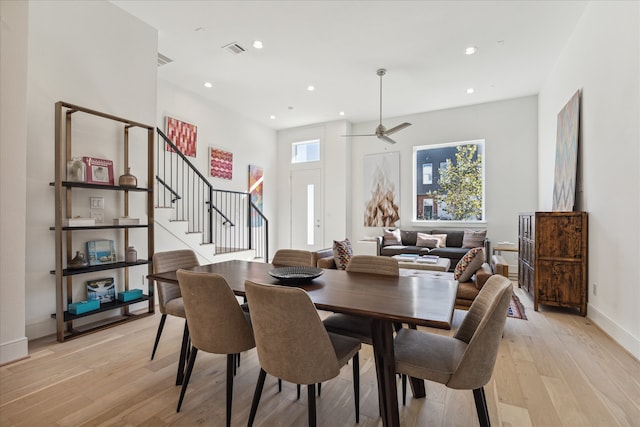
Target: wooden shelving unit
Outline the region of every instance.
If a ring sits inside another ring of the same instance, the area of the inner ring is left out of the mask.
[[[115,292],[129,290],[129,268],[141,265],[147,265],[147,275],[152,273],[151,261],[154,251],[153,183],[154,179],[154,127],[90,109],[60,101],[55,104],[55,181],[49,184],[55,188],[55,226],[49,228],[55,232],[55,269],[50,272],[55,275],[56,289],[56,313],[52,314],[56,321],[57,341],[63,341],[153,314],[154,310],[153,285],[148,283],[147,294],[138,299],[126,302],[116,301],[102,304],[98,310],[80,314],[71,314],[67,307],[73,302],[74,277],[93,272],[120,269],[124,269],[124,281]],[[104,185],[82,182],[66,181],[67,163],[72,158],[72,118],[75,114],[87,114],[121,124],[124,132],[124,166],[118,170],[126,171],[129,166],[129,132],[133,129],[140,129],[146,133],[147,171],[147,182],[151,188],[129,187],[114,185]],[[129,244],[129,231],[136,229],[145,229],[147,236],[147,259],[139,259],[135,262],[118,262],[75,269],[64,268],[73,257],[73,236],[78,233],[99,230],[114,230],[118,232],[117,242],[119,248],[126,248]],[[86,190],[122,192],[124,203],[123,216],[129,216],[129,197],[146,197],[146,209],[144,213],[137,212],[136,215],[146,216],[146,224],[126,225],[104,225],[75,227],[63,225],[63,219],[73,218],[73,193]],[[88,318],[98,313],[115,312],[93,323],[80,326],[75,325],[74,321]],[[146,310],[135,313],[130,312],[130,305],[148,302]],[[80,279],[74,285],[79,286]]]

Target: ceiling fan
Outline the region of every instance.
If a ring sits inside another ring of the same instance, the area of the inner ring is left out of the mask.
[[[411,125],[411,123],[405,122],[389,129],[386,129],[382,122],[382,78],[386,73],[387,69],[381,68],[377,70],[377,74],[380,78],[380,121],[379,125],[375,128],[375,133],[371,134],[364,134],[342,135],[345,136],[375,136],[379,139],[391,144],[395,144],[397,142],[392,139],[388,136],[399,131]]]

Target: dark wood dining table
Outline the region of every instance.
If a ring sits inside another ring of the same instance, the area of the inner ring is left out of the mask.
[[[422,277],[390,276],[325,269],[322,275],[316,278],[311,283],[298,286],[306,290],[317,309],[362,316],[373,319],[372,334],[374,355],[381,406],[380,410],[384,426],[399,426],[399,416],[393,345],[393,323],[403,323],[449,329],[453,316],[458,281]],[[256,282],[268,284],[281,284],[268,273],[276,267],[269,263],[235,260],[189,268],[189,270],[213,273],[223,276],[236,295],[245,296],[245,280]],[[149,279],[163,282],[178,283],[176,271],[150,274]],[[413,379],[412,384],[414,397],[425,397],[424,382]]]

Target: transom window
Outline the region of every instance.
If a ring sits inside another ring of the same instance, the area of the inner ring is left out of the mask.
[[[484,193],[484,140],[475,140],[452,143],[414,147],[414,221],[451,221],[474,222],[485,220]]]
[[[296,142],[292,143],[292,158],[291,163],[301,163],[319,161],[320,159],[320,140],[310,140],[306,141]]]

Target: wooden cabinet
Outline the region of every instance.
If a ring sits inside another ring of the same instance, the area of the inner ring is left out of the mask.
[[[538,310],[538,304],[579,308],[581,316],[586,316],[588,295],[587,290],[587,255],[588,229],[586,212],[536,212],[519,214],[519,285],[534,296],[534,309]]]
[[[141,265],[146,266],[144,276],[152,273],[151,264],[154,248],[153,227],[154,127],[64,102],[56,102],[55,107],[55,182],[49,184],[55,188],[55,226],[49,228],[55,232],[55,268],[51,273],[55,275],[56,289],[56,313],[51,316],[56,319],[57,340],[62,341],[152,314],[154,310],[153,287],[148,282],[147,293],[133,300],[127,301],[117,300],[100,304],[97,310],[74,314],[69,311],[69,305],[86,299],[86,280],[95,272],[118,270],[120,279],[116,283],[116,293],[129,290],[131,270]],[[123,155],[119,165],[114,165],[115,186],[67,180],[67,164],[72,158],[72,118],[83,115],[77,119],[83,124],[79,145],[93,133],[101,132],[103,120],[109,121],[115,132],[123,131],[123,138],[114,138],[114,149]],[[131,206],[136,206],[137,211],[130,214],[140,219],[140,224],[126,225],[107,223],[94,226],[69,226],[65,223],[74,216],[74,204],[97,194],[115,196],[120,216],[129,217]],[[106,239],[115,241],[117,258],[115,262],[78,268],[68,268],[69,263],[78,249],[84,248],[86,241],[94,239],[96,235]],[[118,186],[118,175],[123,174],[129,169],[129,132],[143,132],[134,140],[141,141],[147,154],[146,169],[146,182],[149,188]],[[134,236],[138,242],[146,240],[147,254],[138,252],[138,259],[130,262],[125,261],[125,251]],[[130,311],[130,305],[144,303],[144,310]],[[87,317],[101,315],[95,318],[96,322],[87,322]],[[86,318],[81,326],[76,323],[80,318]],[[145,206],[144,211],[140,211],[140,206]]]

